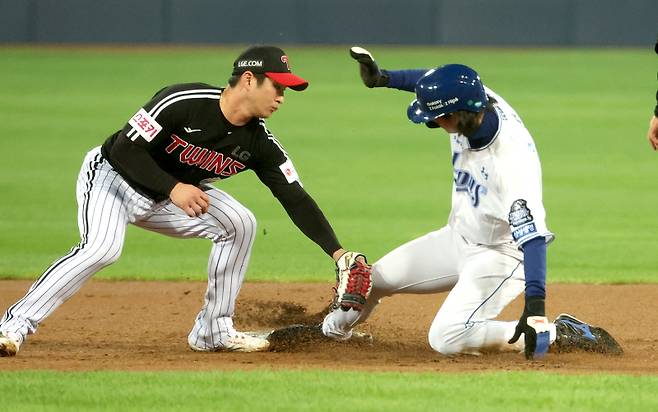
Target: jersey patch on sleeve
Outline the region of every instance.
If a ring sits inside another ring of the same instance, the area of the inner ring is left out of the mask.
[[[520,244],[533,237],[536,236],[537,230],[534,220],[530,210],[527,206],[527,202],[523,199],[518,199],[512,203],[508,217],[509,224],[512,226],[512,236],[515,241]]]
[[[534,237],[537,232],[536,227],[534,223],[531,223],[512,231],[512,236],[515,242],[521,244],[525,242],[530,236]]]
[[[292,183],[296,181],[303,186],[291,160],[287,159],[284,163],[279,166],[280,170],[284,175],[288,183]]]
[[[156,120],[149,115],[142,107],[129,121],[128,123],[137,131],[139,136],[143,137],[147,142],[151,142],[157,135],[162,129],[162,126],[158,124]],[[131,138],[133,141],[137,138],[137,134]]]
[[[533,217],[528,207],[526,201],[522,199],[518,199],[512,203],[508,217],[509,224],[515,227],[519,227],[533,220]]]

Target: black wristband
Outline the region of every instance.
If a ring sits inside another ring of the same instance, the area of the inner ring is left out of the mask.
[[[381,71],[380,69],[381,75],[377,81],[375,87],[387,87],[389,83],[390,77],[390,76],[387,70],[382,69]]]
[[[529,316],[545,316],[545,299],[540,297],[532,296],[525,296],[525,313]]]

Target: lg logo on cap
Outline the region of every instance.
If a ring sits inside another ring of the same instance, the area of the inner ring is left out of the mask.
[[[286,55],[282,55],[280,59],[281,59],[282,63],[284,63],[289,71],[290,69],[291,71],[288,61],[288,57]]]

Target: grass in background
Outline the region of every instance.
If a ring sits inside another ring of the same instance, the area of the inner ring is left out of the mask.
[[[459,61],[477,68],[486,84],[502,95],[517,109],[536,140],[543,166],[544,194],[549,226],[558,236],[549,250],[549,281],[618,283],[658,281],[658,234],[656,158],[645,139],[655,88],[655,57],[651,50],[532,50],[371,47],[380,65],[386,68],[418,68]],[[79,241],[76,223],[75,182],[84,154],[120,127],[156,90],[169,83],[199,81],[223,86],[239,48],[189,49],[55,49],[1,48],[0,57],[0,122],[3,126],[3,149],[0,153],[0,277],[34,278]],[[445,134],[408,123],[405,112],[412,94],[386,89],[369,90],[361,85],[356,64],[348,57],[347,47],[287,48],[293,70],[311,81],[309,89],[302,93],[287,91],[285,107],[267,123],[289,152],[308,191],[314,196],[347,248],[365,251],[373,262],[394,247],[445,224],[450,205],[451,175],[449,145]],[[294,227],[282,208],[250,171],[217,184],[254,211],[260,225],[247,280],[330,281],[333,277],[332,262]],[[204,279],[209,242],[199,240],[181,241],[130,227],[121,261],[97,275],[101,278]]]
[[[9,390],[3,391],[3,406],[9,410],[154,410],[287,411],[291,410],[324,411],[348,404],[350,410],[369,411],[423,411],[428,410],[459,411],[498,411],[531,410],[545,411],[656,410],[658,402],[652,391],[658,384],[658,377],[558,375],[554,374],[509,372],[441,375],[433,373],[372,373],[316,371],[290,371],[284,372],[262,371],[236,371],[230,372],[135,373],[103,372],[69,373],[55,372],[13,372],[0,375],[0,384]]]

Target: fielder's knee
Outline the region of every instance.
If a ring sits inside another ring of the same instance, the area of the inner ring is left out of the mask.
[[[230,238],[242,234],[253,242],[256,233],[257,223],[255,215],[248,209],[240,204],[240,208],[233,206],[236,213],[230,216],[231,225],[223,225],[226,232],[225,236]]]
[[[98,248],[93,250],[83,249],[81,254],[76,257],[76,261],[85,262],[78,266],[85,266],[85,263],[90,262],[89,267],[93,267],[95,271],[97,271],[116,262],[120,257],[122,250],[122,245],[114,245],[107,249]]]
[[[251,244],[255,240],[257,225],[257,221],[255,215],[248,209],[244,207],[243,213],[243,217],[245,232],[249,238]]]
[[[245,208],[244,207],[244,212],[247,222],[248,223],[244,223],[249,226],[255,233],[255,231],[257,227],[257,221],[255,216],[249,209]]]

